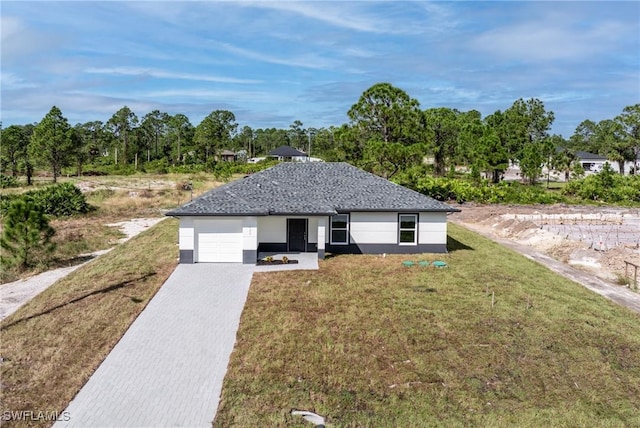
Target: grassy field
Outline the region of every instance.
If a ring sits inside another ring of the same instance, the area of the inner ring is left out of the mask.
[[[640,317],[516,254],[458,226],[450,224],[450,254],[436,257],[450,263],[448,268],[403,267],[406,256],[338,256],[325,260],[317,272],[284,272],[255,274],[238,332],[238,339],[223,386],[222,399],[214,426],[309,426],[288,414],[292,408],[312,410],[327,417],[330,425],[359,427],[476,426],[602,426],[611,427],[640,426]],[[434,259],[433,254],[413,259]]]
[[[167,219],[151,229],[123,244],[53,285],[0,324],[1,348],[1,378],[2,386],[0,400],[3,411],[61,412],[113,347],[171,273],[177,262],[177,220]],[[2,426],[48,425],[29,421],[21,423],[2,422]]]
[[[640,317],[467,230],[450,224],[450,254],[436,257],[449,263],[449,268],[402,267],[401,262],[409,257],[341,256],[326,259],[318,272],[256,273],[247,301],[215,426],[310,426],[288,415],[291,408],[310,409],[327,416],[333,426],[622,426],[640,426]],[[177,257],[177,222],[169,219],[63,279],[0,324],[1,410],[62,411],[172,271]],[[70,260],[81,250],[110,245],[119,235],[103,224],[132,218],[161,216],[162,210],[185,202],[190,195],[175,188],[188,177],[177,177],[140,183],[109,177],[87,197],[99,210],[85,217],[55,220],[59,238],[70,247],[62,252]],[[194,180],[194,197],[217,183]],[[433,254],[411,258],[434,260]],[[114,190],[103,190],[102,185],[119,186]]]
[[[207,174],[167,174],[163,175],[141,174],[130,176],[105,176],[78,178],[60,178],[61,182],[69,181],[82,188],[89,204],[96,209],[86,215],[63,218],[53,218],[50,223],[57,232],[53,239],[57,246],[53,259],[47,264],[40,264],[25,272],[20,272],[10,269],[5,269],[0,272],[0,283],[11,282],[53,268],[72,265],[84,260],[80,255],[113,247],[123,235],[117,228],[105,225],[137,218],[154,217],[162,217],[167,209],[176,207],[191,200],[192,191],[184,190],[183,185],[190,183],[193,185],[193,198],[221,184]],[[0,195],[25,192],[35,187],[51,184],[50,181],[37,181],[34,186],[9,189],[3,189]]]

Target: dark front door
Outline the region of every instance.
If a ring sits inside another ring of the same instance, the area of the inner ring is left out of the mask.
[[[287,219],[287,224],[288,232],[287,237],[288,251],[306,252],[307,231],[307,219]]]

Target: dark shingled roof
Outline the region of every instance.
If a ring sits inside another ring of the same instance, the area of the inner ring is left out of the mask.
[[[602,161],[603,160],[607,160],[607,157],[606,157],[588,152],[582,151],[576,151],[576,156],[581,160],[587,159],[592,160],[598,160]]]
[[[281,146],[268,153],[272,156],[289,157],[306,157],[309,156],[305,153],[297,150],[289,146]]]
[[[166,214],[170,216],[281,215],[333,215],[337,213],[361,211],[395,211],[402,212],[435,211],[454,212],[458,210],[436,200],[345,163],[305,162],[307,163],[283,163],[240,180],[232,182],[212,190],[184,205]]]

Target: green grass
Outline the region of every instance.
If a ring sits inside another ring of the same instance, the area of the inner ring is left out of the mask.
[[[421,426],[604,426],[609,427],[640,426],[640,317],[516,254],[456,225],[450,225],[450,254],[439,256],[336,256],[321,263],[320,271],[264,273],[254,275],[224,386],[215,426],[307,426],[305,422],[288,415],[291,408],[313,410],[327,417],[334,426],[372,427]],[[450,264],[448,268],[403,267],[402,260],[441,259]]]
[[[450,255],[391,256],[337,256],[322,262],[320,271],[263,273],[254,276],[223,391],[215,426],[308,426],[306,422],[288,416],[291,408],[311,409],[327,416],[333,426],[605,426],[640,426],[640,317],[494,243],[453,224],[450,228]],[[2,410],[62,411],[172,271],[176,261],[176,220],[169,219],[60,281],[1,323]],[[449,263],[449,268],[403,267],[401,261],[442,259]]]
[[[0,398],[2,414],[6,411],[61,412],[84,384],[171,273],[176,265],[177,249],[177,220],[168,219],[60,280],[0,323],[0,355],[4,359],[0,365],[2,388]],[[48,426],[46,422],[37,423],[28,420],[20,422],[3,422],[1,426]]]

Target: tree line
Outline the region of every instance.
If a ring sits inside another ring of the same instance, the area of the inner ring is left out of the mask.
[[[264,154],[281,145],[290,145],[328,161],[347,161],[386,178],[391,178],[431,157],[435,177],[453,174],[458,166],[464,166],[475,177],[485,176],[495,183],[501,180],[510,163],[518,164],[522,175],[528,182],[535,183],[544,167],[563,172],[567,178],[580,169],[576,152],[582,150],[606,156],[624,175],[624,162],[638,159],[640,148],[640,104],[625,107],[619,116],[597,122],[583,120],[569,139],[549,133],[555,117],[539,99],[518,99],[508,108],[483,117],[477,110],[463,111],[445,107],[421,109],[419,102],[404,91],[388,83],[378,83],[367,89],[347,112],[349,123],[325,128],[304,128],[302,121],[296,120],[287,129],[239,127],[233,112],[226,110],[214,110],[195,127],[184,113],[172,115],[156,109],[140,118],[125,105],[107,121],[92,121],[71,126],[59,108],[54,106],[39,123],[10,126],[1,130],[0,165],[4,175],[25,175],[29,184],[35,168],[50,170],[54,183],[64,167],[73,167],[79,176],[88,165],[109,164],[116,168],[155,162],[173,166],[203,165],[212,168],[223,150],[231,150],[242,159]]]

